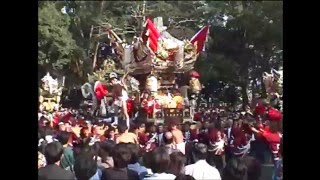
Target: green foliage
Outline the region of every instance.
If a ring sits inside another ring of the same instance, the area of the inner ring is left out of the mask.
[[[205,55],[200,57],[195,68],[199,70],[203,83],[222,80],[245,88],[251,79],[261,79],[262,72],[282,66],[282,14],[282,1],[145,1],[146,5],[145,13],[147,17],[154,18],[159,16],[163,17],[163,22],[173,36],[179,39],[189,39],[203,26],[207,23],[211,23],[211,31]],[[38,58],[39,66],[47,71],[54,70],[62,74],[71,73],[73,77],[83,79],[87,73],[92,73],[92,57],[90,53],[94,52],[96,42],[104,40],[94,36],[99,26],[108,23],[114,28],[116,33],[130,42],[131,38],[141,32],[142,18],[134,16],[135,12],[142,11],[144,1],[77,1],[69,2],[58,1],[54,2],[39,2],[39,28],[38,43],[39,49]],[[66,6],[73,9],[73,13],[62,14],[60,9]],[[222,19],[224,14],[229,17],[225,25]],[[136,33],[127,33],[128,29]],[[252,44],[253,48],[247,48]]]
[[[56,70],[62,70],[64,66],[70,64],[70,58],[74,49],[76,48],[75,42],[72,38],[72,34],[68,30],[70,24],[70,20],[68,16],[64,16],[56,7],[56,4],[53,2],[49,2],[42,4],[39,8],[39,23],[38,27],[39,31],[38,36],[39,41],[38,44],[38,64],[48,68],[47,70],[53,69]]]

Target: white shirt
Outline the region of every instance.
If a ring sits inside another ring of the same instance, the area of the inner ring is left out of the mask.
[[[221,177],[219,171],[214,167],[209,165],[206,161],[207,160],[200,160],[195,163],[187,166],[185,168],[185,175],[189,175],[193,177],[198,180],[200,179],[205,180],[221,180]]]
[[[147,85],[146,89],[150,90],[152,92],[157,92],[158,90],[158,85],[157,78],[154,76],[152,76],[148,78],[147,79],[146,85]]]
[[[149,177],[144,178],[144,180],[173,180],[177,177],[176,176],[172,174],[162,173],[155,173]]]

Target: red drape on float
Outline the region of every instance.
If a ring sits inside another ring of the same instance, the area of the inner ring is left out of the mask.
[[[146,22],[146,26],[145,33],[142,35],[144,36],[143,38],[146,42],[147,44],[153,52],[157,52],[158,48],[158,40],[160,37],[161,36],[159,31],[158,31],[153,23],[150,19],[147,19]]]

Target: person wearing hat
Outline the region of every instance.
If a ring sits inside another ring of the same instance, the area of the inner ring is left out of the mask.
[[[115,105],[117,107],[121,108],[121,111],[124,116],[125,116],[127,128],[128,127],[130,126],[130,120],[129,115],[127,110],[127,106],[128,94],[121,82],[118,79],[118,77],[116,73],[113,72],[109,74],[110,81],[113,87],[112,91],[113,101],[113,105]]]

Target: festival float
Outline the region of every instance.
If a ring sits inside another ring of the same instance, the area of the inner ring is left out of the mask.
[[[196,61],[201,51],[203,51],[209,29],[208,25],[204,26],[196,35],[189,40],[178,40],[166,31],[166,27],[163,26],[162,17],[156,17],[153,22],[149,19],[146,19],[143,31],[139,37],[134,36],[133,41],[130,45],[124,41],[114,32],[110,26],[105,28],[112,45],[114,48],[116,57],[122,68],[121,70],[115,68],[115,61],[107,60],[104,64],[104,68],[99,70],[88,76],[89,81],[93,81],[106,76],[110,71],[130,76],[130,80],[126,82],[128,87],[136,87],[135,92],[141,92],[147,90],[156,103],[152,103],[153,108],[151,118],[159,118],[171,116],[183,117],[187,113],[190,118],[190,106],[185,106],[184,99],[188,97],[187,93],[182,93],[182,106],[175,101],[181,97],[175,97],[177,91],[180,87],[177,86],[177,78],[183,76],[188,76],[189,80],[187,83],[193,94],[198,95],[201,89],[199,78],[200,75],[193,70]],[[134,91],[132,89],[128,91]]]
[[[42,113],[42,111],[52,112],[58,110],[60,106],[60,101],[63,88],[64,81],[63,79],[62,85],[59,84],[58,79],[53,79],[49,72],[41,79],[41,85],[39,89],[39,102],[40,104],[39,109]]]
[[[263,73],[263,82],[265,86],[267,95],[267,101],[273,106],[279,106],[279,109],[282,110],[282,106],[283,100],[282,102],[283,83],[283,71],[282,69],[278,70],[273,69],[272,68],[270,73],[266,72]]]

